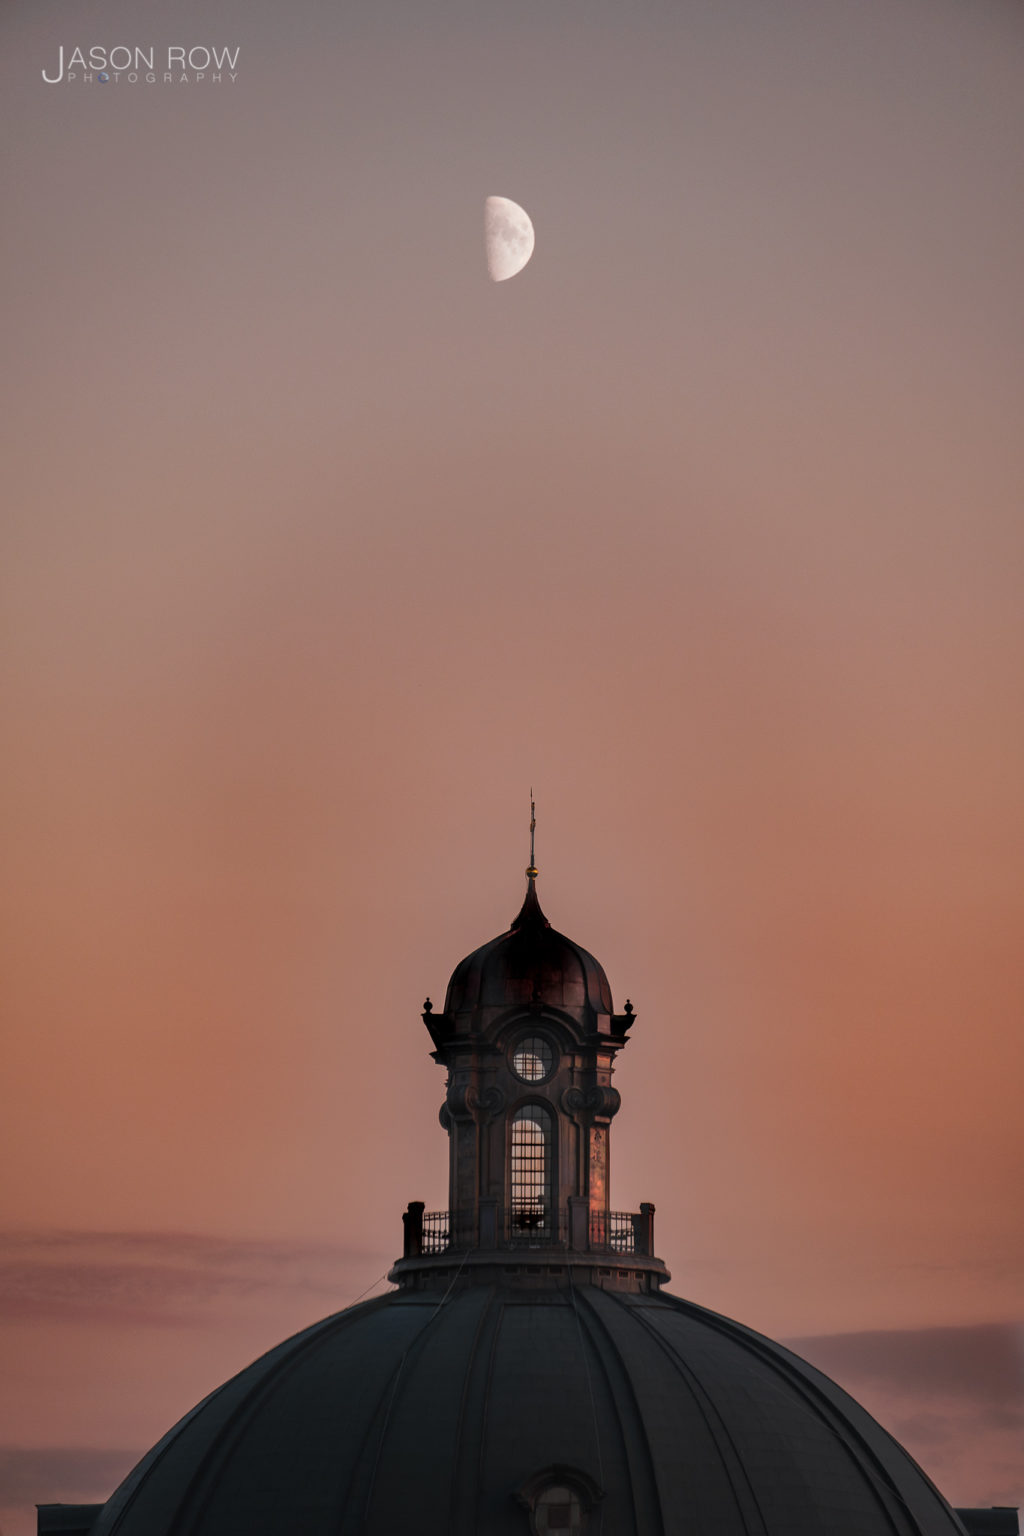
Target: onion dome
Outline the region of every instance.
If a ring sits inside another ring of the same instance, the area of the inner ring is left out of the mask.
[[[553,928],[541,908],[536,889],[536,870],[530,866],[526,898],[508,930],[471,953],[456,966],[448,985],[443,1016],[434,1014],[429,1022],[432,1031],[462,1033],[468,1029],[481,1030],[510,1008],[541,1004],[567,1014],[586,1034],[602,1028],[613,1015],[612,993],[603,967],[587,950]]]
[[[840,1388],[792,1353],[732,1321],[668,1295],[615,1290],[615,1281],[577,1287],[553,1275],[541,1291],[514,1283],[454,1285],[446,1293],[398,1292],[339,1313],[288,1340],[211,1395],[162,1439],[106,1503],[91,1536],[393,1536],[520,1536],[562,1530],[605,1536],[961,1536],[964,1528],[922,1471],[890,1436]]]

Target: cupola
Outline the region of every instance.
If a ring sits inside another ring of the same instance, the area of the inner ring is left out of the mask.
[[[532,848],[525,899],[507,931],[467,955],[453,971],[441,1013],[427,1000],[422,1014],[434,1046],[433,1057],[448,1073],[440,1120],[449,1137],[449,1210],[429,1213],[416,1201],[406,1211],[404,1254],[391,1273],[400,1286],[422,1287],[446,1278],[456,1255],[462,1277],[500,1265],[504,1274],[534,1277],[541,1270],[585,1279],[595,1270],[632,1288],[656,1288],[669,1274],[653,1252],[653,1203],[631,1213],[610,1210],[611,1124],[621,1100],[612,1082],[616,1055],[626,1043],[636,1016],[629,1000],[617,1015],[604,969],[586,949],[553,928],[540,905]]]

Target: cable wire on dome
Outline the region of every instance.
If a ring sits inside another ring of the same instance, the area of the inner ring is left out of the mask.
[[[387,1269],[353,1300],[346,1304],[346,1309],[356,1305],[367,1296],[378,1285],[383,1281],[387,1280],[390,1267]],[[392,1290],[396,1287],[392,1283]]]

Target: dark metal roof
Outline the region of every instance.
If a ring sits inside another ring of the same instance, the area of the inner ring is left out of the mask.
[[[349,1536],[524,1536],[530,1527],[516,1496],[545,1468],[566,1468],[603,1493],[587,1526],[592,1536],[964,1536],[955,1515],[904,1450],[840,1388],[790,1352],[733,1322],[673,1297],[568,1285],[528,1289],[476,1283],[444,1293],[393,1293],[323,1321],[276,1348],[203,1402],[155,1447],[108,1502],[93,1531],[98,1536]]]
[[[103,1507],[98,1504],[61,1504],[37,1504],[37,1536],[89,1536],[93,1526]]]
[[[531,875],[524,904],[508,930],[473,952],[457,965],[448,985],[444,1013],[450,1017],[468,1010],[499,1009],[541,1002],[579,1016],[580,1023],[590,1023],[597,1014],[611,1015],[613,1011],[611,991],[604,969],[588,951],[551,927],[540,906],[535,881]]]
[[[969,1536],[1019,1536],[1018,1508],[1014,1506],[994,1506],[986,1508],[964,1508],[955,1510]]]

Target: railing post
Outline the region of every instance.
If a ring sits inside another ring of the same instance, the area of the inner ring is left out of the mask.
[[[425,1202],[414,1201],[409,1203],[407,1210],[403,1214],[403,1256],[407,1258],[420,1256],[423,1251],[423,1219]]]
[[[654,1252],[653,1220],[655,1209],[654,1203],[645,1202],[640,1205],[640,1213],[632,1218],[633,1222],[636,1252],[648,1256],[653,1256]]]
[[[589,1200],[584,1196],[569,1195],[568,1200],[569,1228],[568,1238],[570,1249],[574,1251],[586,1251],[590,1245],[589,1220]]]
[[[497,1200],[493,1198],[481,1198],[479,1202],[479,1221],[477,1243],[480,1249],[492,1251],[498,1247]],[[471,1240],[467,1246],[474,1246]]]

